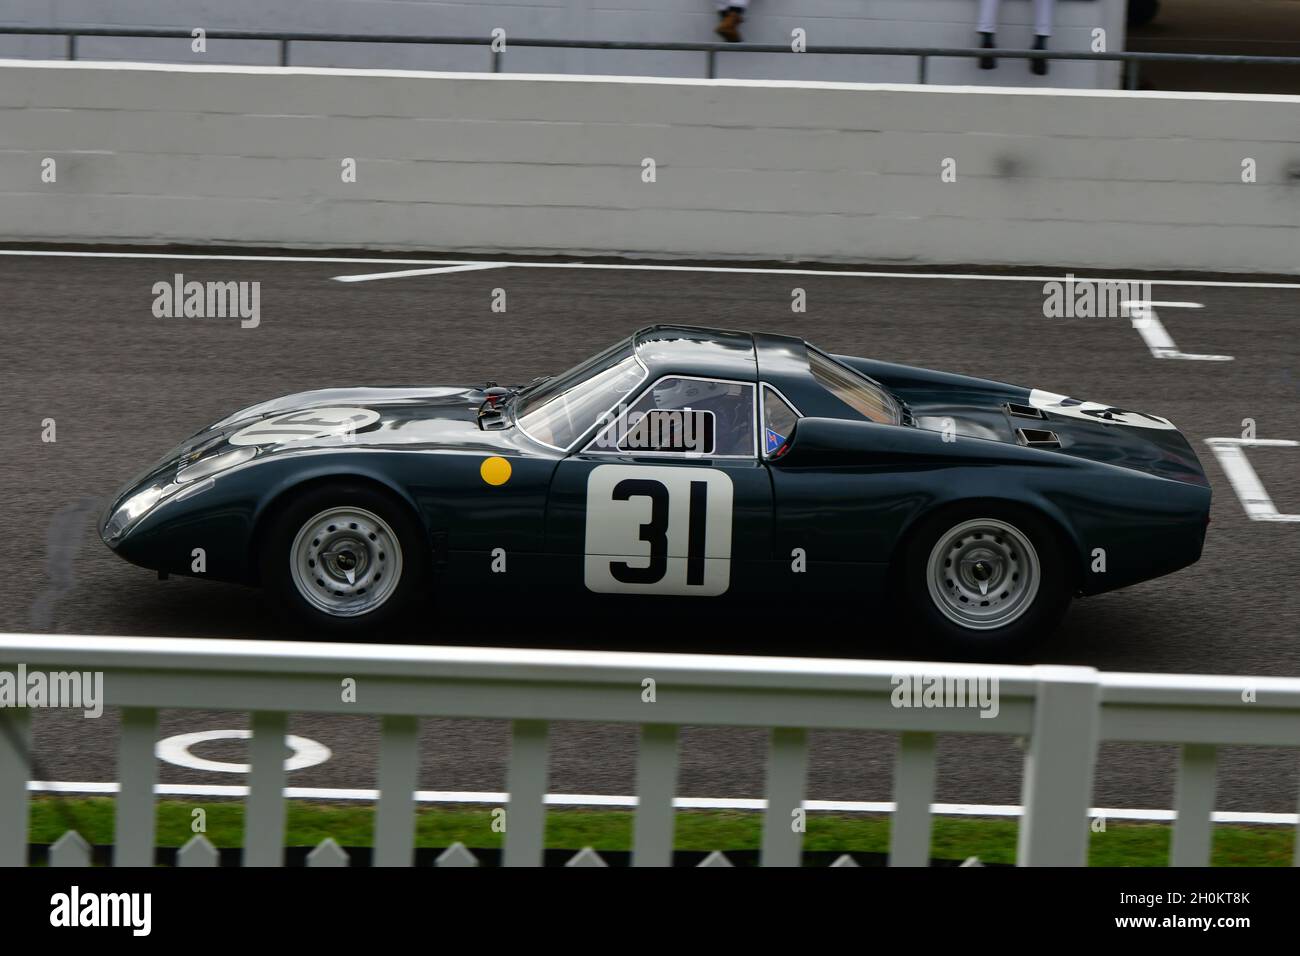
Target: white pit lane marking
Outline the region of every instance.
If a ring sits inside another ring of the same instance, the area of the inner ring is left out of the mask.
[[[479,262],[425,269],[418,269],[390,272],[340,276],[334,276],[333,281],[352,283],[386,279],[443,274],[503,268],[508,267],[509,263]]]
[[[1232,361],[1235,357],[1227,355],[1186,353],[1178,349],[1172,338],[1158,318],[1155,307],[1176,308],[1203,308],[1201,303],[1148,300],[1127,300],[1122,303],[1122,308],[1130,313],[1132,326],[1140,335],[1155,358],[1207,361]]]
[[[155,745],[156,758],[184,768],[219,773],[250,773],[251,765],[204,759],[191,754],[190,748],[200,743],[218,740],[247,740],[252,738],[251,730],[209,730],[177,735],[160,741]],[[311,739],[293,735],[285,735],[285,744],[295,752],[285,763],[285,771],[299,770],[320,764],[330,759],[333,754],[327,747]]]
[[[1300,442],[1289,440],[1261,439],[1211,438],[1205,442],[1213,451],[1249,517],[1253,520],[1275,522],[1300,522],[1300,514],[1283,514],[1279,513],[1243,450],[1247,447],[1297,447]]]

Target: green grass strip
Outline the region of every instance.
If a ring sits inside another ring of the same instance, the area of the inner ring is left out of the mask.
[[[314,846],[329,836],[344,846],[371,846],[374,814],[372,805],[287,801],[287,846]],[[977,855],[985,863],[1014,863],[1018,824],[1015,819],[934,818],[931,856],[954,861]],[[31,802],[31,843],[49,844],[73,827],[92,844],[112,844],[114,801],[111,797],[39,797]],[[193,824],[202,810],[208,839],[218,848],[242,846],[244,806],[240,802],[163,800],[157,803],[157,846],[180,847],[194,835]],[[630,850],[634,815],[628,810],[551,809],[547,813],[546,847],[560,849]],[[761,843],[762,814],[742,811],[683,810],[677,812],[675,845],[678,850],[758,850]],[[1167,866],[1171,831],[1166,824],[1109,821],[1104,832],[1091,832],[1089,860],[1091,866]],[[494,807],[421,806],[417,810],[416,847],[444,847],[458,841],[472,848],[501,848],[504,834],[494,831]],[[1295,828],[1216,824],[1211,860],[1214,866],[1290,866]],[[811,851],[888,853],[889,818],[881,815],[809,813],[804,848]]]

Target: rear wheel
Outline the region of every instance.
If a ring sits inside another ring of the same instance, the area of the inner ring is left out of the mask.
[[[275,516],[263,542],[262,583],[273,603],[299,624],[332,632],[362,632],[397,620],[422,591],[428,560],[421,528],[408,508],[377,490],[361,484],[337,483],[309,489],[293,499]]]
[[[946,649],[972,657],[998,657],[1022,651],[1046,637],[1057,626],[1070,600],[1071,577],[1056,535],[1045,521],[1028,510],[999,505],[950,509],[925,520],[905,546],[901,569],[906,614],[920,629]]]

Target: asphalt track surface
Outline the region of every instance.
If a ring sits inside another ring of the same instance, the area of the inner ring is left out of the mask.
[[[1171,417],[1192,440],[1214,485],[1213,521],[1202,561],[1172,576],[1075,603],[1063,627],[1035,658],[1112,670],[1295,676],[1300,673],[1300,524],[1250,521],[1204,439],[1240,436],[1244,417],[1256,419],[1259,438],[1300,439],[1300,289],[1157,286],[1155,298],[1199,302],[1204,308],[1163,311],[1160,317],[1183,351],[1234,355],[1234,362],[1156,360],[1124,319],[1045,319],[1041,284],[1027,282],[692,272],[510,268],[343,284],[331,276],[386,271],[383,264],[0,257],[0,411],[0,544],[5,552],[0,631],[264,638],[283,636],[256,591],[197,580],[160,581],[110,554],[91,528],[99,507],[123,482],[185,435],[257,399],[329,385],[515,382],[563,369],[641,325],[669,321],[799,333],[824,348],[1004,380]],[[781,605],[709,617],[628,623],[560,602],[513,608],[443,598],[404,640],[428,643],[913,658],[925,653],[873,606],[825,610]],[[509,728],[492,721],[429,721],[424,727],[421,790],[503,791]],[[635,729],[562,723],[551,731],[551,792],[626,795],[634,791]],[[683,732],[680,796],[762,797],[766,733],[689,727]],[[814,733],[807,796],[835,800],[890,800],[894,739],[886,734]],[[1019,804],[1022,754],[1011,739],[943,737],[939,744],[938,802]],[[117,722],[42,711],[34,717],[37,774],[48,781],[114,781]],[[291,786],[374,788],[379,726],[372,718],[297,716],[290,730],[329,746],[332,759],[288,776]],[[1220,754],[1218,810],[1296,812],[1300,754],[1250,748]],[[1095,806],[1171,807],[1177,754],[1169,747],[1105,745],[1098,765]],[[188,279],[261,281],[261,326],[243,330],[236,319],[154,319],[152,285],[178,272]],[[1250,448],[1249,456],[1279,512],[1300,514],[1300,448]],[[246,727],[246,714],[167,712],[159,734]],[[244,777],[161,765],[162,783],[241,784]],[[193,751],[214,760],[243,760],[242,742],[212,742]],[[791,313],[791,289],[806,289],[807,313]],[[41,442],[41,421],[57,420],[57,442]],[[496,287],[508,293],[505,314],[489,311]]]

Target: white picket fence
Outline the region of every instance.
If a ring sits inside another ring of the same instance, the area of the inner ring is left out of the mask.
[[[513,721],[502,865],[537,866],[543,859],[549,721],[589,721],[640,725],[632,865],[663,866],[672,861],[679,726],[764,727],[771,731],[760,864],[783,867],[801,862],[802,831],[792,824],[804,803],[809,729],[893,731],[899,735],[889,864],[924,865],[929,858],[937,733],[1009,734],[1026,738],[1017,862],[1021,865],[1084,865],[1094,768],[1100,741],[1148,742],[1181,746],[1171,864],[1204,865],[1209,861],[1217,747],[1232,745],[1300,747],[1300,679],[1109,673],[1083,667],[1003,666],[793,658],[88,636],[0,634],[0,671],[103,671],[105,704],[121,709],[114,865],[151,865],[154,855],[157,722],[159,709],[250,712],[252,731],[243,863],[248,866],[282,866],[286,820],[284,743],[288,714],[370,714],[382,719],[373,864],[409,866],[413,860],[420,718],[495,718]],[[31,710],[5,709],[9,732],[0,734],[0,866],[26,863]],[[998,681],[997,715],[983,717],[978,707],[895,707],[896,678]],[[70,832],[51,849],[52,865],[85,865],[90,852],[81,836]],[[179,853],[180,865],[213,865],[217,853],[198,837]],[[347,865],[342,849],[329,839],[311,853],[310,865]],[[474,865],[472,854],[459,845],[446,850],[438,865]],[[604,865],[596,854],[583,850],[568,865]],[[343,681],[356,681],[356,703],[345,700]],[[712,854],[705,865],[730,865],[723,854]]]

